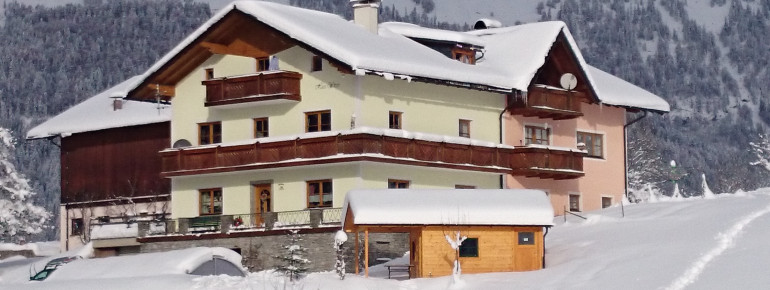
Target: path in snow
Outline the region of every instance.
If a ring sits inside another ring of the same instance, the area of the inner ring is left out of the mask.
[[[746,216],[733,225],[727,232],[721,233],[716,237],[719,244],[692,264],[691,268],[666,288],[672,290],[679,290],[683,289],[694,282],[703,271],[706,266],[715,258],[722,254],[728,249],[733,246],[736,240],[746,226],[756,219],[770,212],[770,204],[766,208],[754,212]]]

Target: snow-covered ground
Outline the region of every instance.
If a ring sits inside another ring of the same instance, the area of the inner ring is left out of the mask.
[[[770,238],[770,188],[748,193],[722,194],[713,199],[693,199],[626,206],[623,218],[620,206],[587,213],[587,221],[571,216],[565,224],[563,217],[557,217],[546,239],[546,269],[532,272],[475,274],[464,274],[460,284],[453,284],[451,277],[412,279],[385,279],[387,272],[376,266],[371,269],[371,278],[366,278],[350,274],[341,282],[333,272],[311,273],[290,289],[547,289],[766,289],[770,282],[767,267],[770,255],[766,245]],[[192,289],[284,289],[283,278],[271,272],[253,273],[246,277],[168,275],[149,278],[91,279],[86,280],[2,283],[9,280],[2,271],[4,262],[0,260],[0,288],[5,289]]]

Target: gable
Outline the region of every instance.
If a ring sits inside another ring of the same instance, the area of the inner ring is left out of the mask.
[[[191,43],[184,48],[160,68],[146,78],[133,90],[128,94],[127,98],[153,100],[159,91],[162,99],[167,101],[174,96],[174,88],[176,84],[201,64],[215,54],[227,54],[258,58],[266,57],[296,45],[297,43],[283,34],[268,26],[237,10],[232,10]]]
[[[591,103],[597,103],[598,99],[593,89],[593,85],[587,76],[584,68],[580,64],[564,34],[564,32],[560,32],[549,51],[544,63],[537,71],[535,76],[530,84],[530,88],[535,85],[545,85],[557,88],[561,88],[560,79],[566,73],[572,73],[577,79],[577,87],[573,90],[582,93],[580,96],[586,96],[580,101]]]

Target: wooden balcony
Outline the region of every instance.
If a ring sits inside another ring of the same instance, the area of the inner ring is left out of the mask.
[[[552,119],[556,120],[573,119],[584,115],[580,110],[581,100],[586,98],[584,93],[576,91],[568,91],[555,88],[551,88],[540,86],[531,86],[526,98],[517,98],[509,95],[508,104],[508,108],[511,113],[517,115],[522,115],[526,117],[535,117]]]
[[[243,104],[263,104],[285,102],[297,102],[301,100],[300,91],[300,81],[302,77],[300,73],[284,71],[268,71],[255,74],[233,77],[220,78],[203,81],[202,84],[206,86],[206,98],[205,107]]]
[[[556,179],[568,179],[582,177],[582,160],[585,153],[574,150],[550,149],[546,147],[493,147],[458,144],[388,136],[370,133],[339,133],[334,135],[269,142],[257,142],[253,144],[180,149],[168,149],[160,153],[162,161],[162,176],[167,177],[206,174],[297,166],[362,161],[379,162],[486,172],[503,173],[533,177]]]

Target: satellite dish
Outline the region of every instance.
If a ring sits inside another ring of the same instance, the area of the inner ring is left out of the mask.
[[[577,84],[577,80],[576,76],[570,73],[566,73],[562,75],[560,79],[560,83],[561,87],[567,90],[572,90],[576,88]]]
[[[184,139],[180,139],[175,142],[174,143],[172,147],[175,148],[180,148],[191,147],[192,145],[188,140]]]

